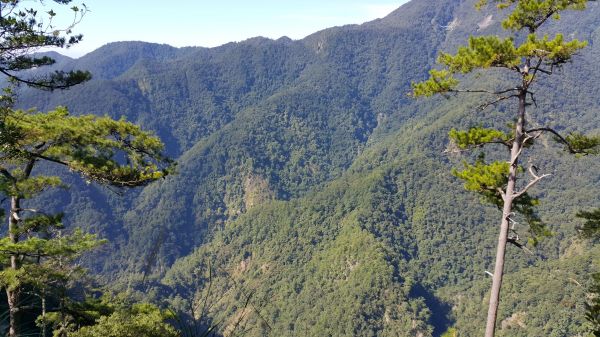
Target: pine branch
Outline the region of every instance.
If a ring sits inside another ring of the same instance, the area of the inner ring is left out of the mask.
[[[467,148],[460,148],[456,146],[450,146],[447,148],[442,152],[443,154],[450,153],[461,153],[471,151],[474,149],[480,148],[486,146],[484,145],[493,144],[497,144],[502,145],[508,149],[510,150],[510,144],[504,141],[499,140],[497,141],[491,141],[482,143],[475,145],[470,146]]]
[[[10,173],[7,169],[0,167],[0,174],[2,175],[8,180],[14,183],[16,182],[16,180]]]
[[[52,91],[58,89],[67,89],[91,79],[91,74],[88,72],[83,72],[79,71],[66,74],[59,72],[54,73],[54,78],[51,74],[47,79],[42,79],[38,81],[25,79],[10,73],[6,68],[0,67],[0,73],[4,74],[11,80],[28,85],[28,86],[44,90]]]
[[[536,31],[550,18],[558,12],[558,9],[553,9],[548,12],[545,17],[543,17],[538,23],[531,27],[529,27],[530,33],[534,33]]]
[[[43,155],[38,153],[32,152],[27,151],[26,153],[33,157],[45,160],[51,162],[66,166],[69,166],[69,163],[61,160]]]
[[[562,135],[553,129],[548,127],[544,127],[540,128],[537,128],[525,131],[526,134],[534,132],[538,132],[542,133],[545,132],[549,132],[553,134],[557,139],[560,142],[567,146],[569,153],[574,154],[587,154],[587,152],[575,149],[572,146]]]
[[[534,106],[537,107],[538,105],[537,106],[537,101],[535,97],[535,93],[530,91],[527,91],[527,94],[530,95],[532,101]]]

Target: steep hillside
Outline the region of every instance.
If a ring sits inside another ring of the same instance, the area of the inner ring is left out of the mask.
[[[324,30],[299,41],[256,38],[211,49],[195,48],[180,49],[143,43],[112,43],[78,60],[66,60],[68,67],[93,70],[96,79],[66,92],[47,94],[26,90],[21,93],[22,106],[44,109],[66,104],[73,112],[123,116],[156,132],[166,142],[169,153],[179,161],[178,174],[124,197],[92,187],[73,188],[71,192],[45,196],[45,203],[66,209],[70,220],[109,237],[112,243],[100,257],[87,262],[116,285],[138,290],[140,295],[184,307],[186,297],[211,304],[203,316],[226,333],[245,328],[248,336],[438,336],[451,324],[467,335],[478,334],[479,305],[483,300],[495,242],[498,210],[483,206],[448,173],[464,158],[442,154],[450,127],[511,123],[501,112],[509,107],[477,113],[477,97],[419,100],[409,99],[410,83],[424,78],[440,50],[452,51],[471,34],[499,33],[498,15],[489,8],[475,13],[472,0],[414,0],[382,19],[368,23]],[[555,234],[540,245],[532,256],[510,250],[509,282],[533,284],[507,287],[502,315],[504,335],[531,335],[532,331],[545,331],[544,335],[575,335],[581,331],[583,287],[573,287],[590,269],[591,254],[575,238],[573,214],[583,206],[600,204],[600,164],[596,158],[569,158],[550,140],[535,150],[540,168],[554,175],[539,190],[543,201],[539,212]],[[589,40],[591,45],[564,70],[562,80],[555,79],[537,88],[537,106],[532,111],[538,123],[568,130],[597,131],[600,126],[597,119],[600,68],[596,66],[600,50],[600,6],[593,2],[585,13],[568,14],[547,29]],[[564,268],[566,274],[553,279],[551,295],[533,282],[538,274],[548,278]],[[527,291],[541,292],[534,305],[526,307],[533,299],[516,294]],[[471,80],[496,83],[503,77],[479,76]],[[547,317],[563,318],[549,323]]]
[[[144,190],[126,215],[123,225],[130,240],[123,253],[146,252],[154,245],[160,245],[161,264],[169,265],[175,258],[186,254],[203,241],[204,234],[235,218],[257,202],[247,202],[254,193],[258,201],[271,198],[286,200],[299,196],[314,187],[339,176],[362,150],[375,129],[384,128],[378,124],[401,123],[415,113],[398,107],[414,104],[406,95],[410,82],[425,72],[424,66],[432,64],[438,44],[444,40],[444,30],[433,24],[426,31],[419,26],[406,24],[413,18],[401,15],[391,24],[369,24],[337,28],[317,33],[301,41],[254,39],[213,49],[174,50],[164,46],[132,44],[131,53],[121,44],[110,44],[72,64],[75,69],[92,64],[98,73],[97,80],[63,93],[47,95],[31,92],[23,94],[23,105],[46,108],[59,104],[67,105],[75,113],[105,113],[115,117],[124,116],[153,130],[167,143],[171,154],[180,159],[180,174]],[[435,15],[440,22],[448,20],[446,12],[430,13],[428,7],[417,6],[422,16]],[[164,232],[183,234],[185,241],[177,234],[163,240]],[[106,70],[105,65],[116,63],[116,70]],[[263,186],[259,191],[252,191],[254,185]],[[147,54],[138,51],[147,49],[156,50]],[[173,55],[166,61],[160,61],[164,55]],[[121,55],[122,60],[114,62],[115,55]]]

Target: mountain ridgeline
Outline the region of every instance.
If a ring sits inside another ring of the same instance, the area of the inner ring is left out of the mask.
[[[326,29],[300,40],[255,38],[214,48],[180,48],[137,42],[111,43],[77,60],[57,56],[57,68],[91,70],[94,80],[69,90],[50,94],[23,88],[19,98],[22,107],[46,110],[62,104],[75,114],[91,113],[125,118],[159,134],[178,165],[177,174],[125,196],[71,178],[71,190],[44,195],[38,202],[66,211],[67,222],[98,233],[112,242],[84,262],[116,287],[178,308],[195,307],[204,324],[217,324],[222,335],[271,336],[439,336],[452,325],[463,336],[482,335],[486,292],[490,281],[485,271],[492,268],[499,210],[483,205],[450,174],[451,168],[460,166],[464,155],[444,154],[449,129],[512,122],[502,112],[512,107],[502,105],[478,112],[478,96],[416,100],[408,96],[411,82],[424,79],[440,51],[453,51],[472,34],[501,34],[498,12],[491,6],[475,12],[473,0],[413,0],[384,18],[369,23]],[[600,252],[577,239],[575,212],[600,205],[600,161],[595,157],[572,158],[550,139],[536,150],[536,165],[553,176],[539,186],[540,214],[553,233],[528,255],[517,249],[509,250],[508,274],[500,315],[500,336],[574,336],[585,332],[584,309],[587,276]],[[587,11],[567,14],[547,27],[549,34],[558,31],[590,42],[587,48],[562,70],[562,78],[548,80],[536,88],[537,106],[531,109],[538,123],[567,131],[600,132],[597,112],[600,108],[600,5],[591,2]],[[472,76],[471,81],[501,82],[507,78],[490,75]]]

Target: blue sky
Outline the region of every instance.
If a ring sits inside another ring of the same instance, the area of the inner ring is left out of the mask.
[[[84,0],[90,11],[75,29],[75,32],[84,34],[84,42],[70,50],[60,52],[77,57],[91,51],[108,42],[134,40],[169,44],[175,46],[197,46],[212,47],[257,36],[276,38],[283,36],[298,39],[322,29],[346,24],[361,23],[385,16],[408,0],[235,0],[147,0],[143,1],[127,0]],[[70,13],[58,12],[64,16]],[[47,5],[53,3],[48,0]]]

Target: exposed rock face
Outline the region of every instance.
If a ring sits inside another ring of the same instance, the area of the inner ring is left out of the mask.
[[[501,322],[501,329],[504,330],[514,328],[525,328],[527,327],[525,323],[527,313],[523,312],[516,312],[518,313],[514,313],[511,317],[507,318]]]

